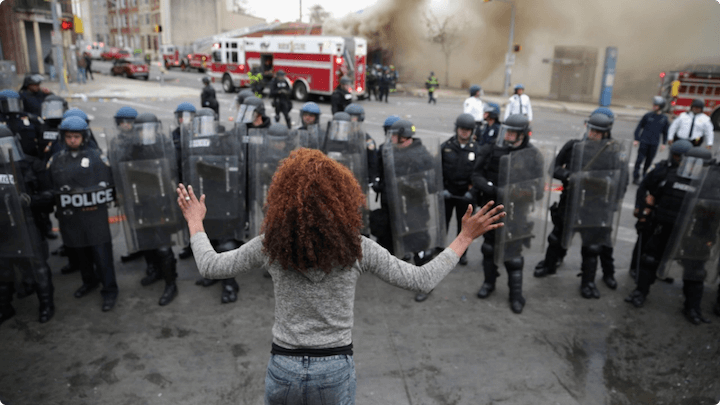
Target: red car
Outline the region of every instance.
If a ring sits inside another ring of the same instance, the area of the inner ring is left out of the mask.
[[[128,58],[131,56],[130,52],[124,49],[117,48],[115,47],[111,47],[105,52],[101,54],[101,58],[104,60],[123,59]]]
[[[149,77],[149,66],[145,64],[145,62],[139,59],[118,59],[114,61],[110,72],[112,76],[121,76],[133,78],[142,78],[147,81]]]

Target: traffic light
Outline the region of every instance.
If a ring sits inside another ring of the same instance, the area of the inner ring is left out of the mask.
[[[162,26],[157,24],[154,27],[154,32],[159,33],[163,32],[162,31]]]
[[[513,51],[516,52],[520,52],[521,50],[521,45],[517,44],[515,44],[513,48]]]
[[[64,30],[72,30],[73,28],[73,23],[71,20],[67,20],[63,19],[61,23],[61,29]]]

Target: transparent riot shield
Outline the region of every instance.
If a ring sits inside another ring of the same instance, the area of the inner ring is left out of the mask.
[[[332,121],[329,126],[323,150],[326,155],[345,166],[352,172],[366,198],[369,194],[368,173],[368,165],[365,135],[360,122]],[[362,234],[366,235],[370,235],[368,201],[362,210],[363,224]]]
[[[173,144],[167,135],[163,133],[161,123],[145,123],[134,127],[133,131],[117,133],[110,139],[110,156],[116,188],[117,198],[124,219],[123,223],[128,251],[133,252],[171,246],[177,243],[182,222],[176,200],[177,172],[177,163]]]
[[[206,124],[181,129],[182,143],[182,158],[183,180],[192,187],[197,195],[205,194],[206,198],[207,213],[203,223],[206,232],[211,239],[232,238],[243,241],[246,218],[245,155],[244,144],[235,131],[227,132],[218,131],[218,127]],[[195,117],[196,120],[214,117]]]
[[[113,203],[116,197],[111,170],[105,156],[97,149],[87,147],[78,151],[75,157],[66,151],[54,155],[50,170],[56,201],[56,213],[64,245],[74,248],[78,248],[111,242],[113,235],[110,229],[118,229],[118,226],[108,226],[108,204]]]
[[[319,125],[316,124],[308,126],[306,129],[295,129],[291,131],[291,135],[298,138],[298,146],[311,149],[320,149],[324,143],[324,134],[321,135]]]
[[[9,258],[30,258],[37,257],[36,247],[39,246],[40,240],[29,209],[24,208],[29,206],[29,199],[21,197],[24,192],[24,184],[21,169],[16,158],[21,157],[21,149],[14,137],[0,138],[0,226],[2,230],[0,234],[0,259]]]
[[[539,149],[531,146],[508,154],[500,158],[499,173],[497,188],[497,204],[503,204],[507,215],[503,218],[504,226],[495,231],[494,262],[500,267],[506,261],[523,256],[523,251],[531,248],[535,239],[534,249],[538,252],[544,251],[545,232],[548,220],[547,215],[550,197],[551,179],[549,172],[549,166],[552,162],[555,150],[543,148]]]
[[[417,136],[409,146],[401,147],[391,143],[390,137],[382,149],[384,170],[385,190],[389,207],[391,227],[395,256],[402,258],[409,254],[444,246],[446,237],[444,199],[442,195],[442,174],[440,148],[440,140],[436,137],[422,137]]]
[[[675,277],[697,281],[706,281],[713,284],[718,276],[718,260],[720,256],[720,166],[712,165],[706,169],[700,178],[692,181],[689,186],[681,208],[679,217],[673,229],[658,270],[658,276],[662,278]]]
[[[248,188],[248,221],[249,225],[248,237],[252,238],[259,235],[264,217],[264,207],[267,200],[267,194],[274,174],[283,159],[289,156],[292,151],[298,147],[298,138],[291,135],[284,137],[269,136],[266,128],[254,128],[248,130],[248,176],[247,180]]]
[[[576,143],[573,148],[569,169],[572,173],[568,182],[569,196],[562,239],[562,247],[568,248],[575,233],[581,233],[583,245],[598,244],[613,247],[616,237],[624,195],[628,182],[627,160],[629,153],[629,141],[610,139],[599,141],[588,140]]]

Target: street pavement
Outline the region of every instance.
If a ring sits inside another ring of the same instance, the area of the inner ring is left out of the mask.
[[[520,316],[510,312],[503,268],[494,294],[482,301],[475,296],[483,280],[479,239],[469,249],[469,265],[456,267],[423,304],[413,302],[414,293],[394,288],[371,276],[361,277],[356,293],[354,345],[358,384],[356,404],[717,404],[720,400],[717,361],[720,355],[720,319],[711,313],[718,285],[706,285],[703,311],[714,323],[695,327],[681,317],[682,283],[655,283],[644,309],[635,309],[622,301],[634,287],[627,271],[635,235],[631,212],[636,187],[630,185],[625,197],[615,253],[619,289],[611,291],[598,278],[601,300],[585,300],[579,295],[579,237],[556,275],[541,280],[532,277],[532,269],[543,256],[543,238],[537,238],[525,256],[524,291],[528,303]],[[204,288],[193,285],[198,276],[193,259],[178,261],[179,295],[168,307],[157,306],[163,282],[145,288],[139,285],[146,265],[142,259],[122,264],[118,257],[127,251],[119,228],[114,235],[114,254],[120,292],[117,306],[109,313],[100,312],[101,300],[97,292],[79,300],[71,296],[80,283],[79,274],[61,275],[59,271],[67,259],[52,256],[57,311],[54,320],[42,325],[37,322],[37,300],[31,297],[13,302],[19,313],[0,327],[0,403],[9,404],[262,404],[265,370],[269,356],[274,303],[272,281],[264,278],[261,269],[236,277],[241,287],[237,303],[220,304],[221,285]],[[200,74],[170,71],[164,86],[152,80],[148,82],[96,75],[96,80],[84,85],[69,84],[71,105],[89,112],[96,135],[113,126],[111,115],[123,104],[154,113],[170,127],[174,107],[183,100],[199,105]],[[454,118],[462,111],[463,93],[439,93],[438,105],[427,105],[425,97],[406,91],[391,95],[389,104],[365,100],[366,130],[379,143],[383,138],[381,123],[387,115],[397,114],[414,122],[422,138],[444,140],[452,134]],[[533,123],[533,143],[557,149],[583,132],[583,121],[596,106],[533,100],[536,118]],[[628,114],[619,114],[613,132],[615,138],[629,139],[643,110],[628,109]],[[233,95],[223,93],[216,84],[223,122],[228,126]],[[324,121],[329,118],[329,103],[320,101]],[[296,102],[291,116],[297,122],[300,103]],[[370,195],[371,207],[376,206],[375,195]],[[51,241],[51,251],[61,242]],[[449,235],[456,234],[451,222]]]

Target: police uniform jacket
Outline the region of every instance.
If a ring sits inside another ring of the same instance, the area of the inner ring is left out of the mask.
[[[36,157],[40,156],[40,151],[36,140],[42,137],[42,129],[44,121],[39,117],[33,114],[27,113],[22,113],[20,114],[11,114],[7,123],[11,131],[19,136],[22,149],[25,154]]]
[[[662,135],[662,143],[666,145],[668,136],[669,124],[669,120],[665,114],[658,114],[654,112],[649,112],[642,117],[635,130],[634,135],[635,141],[651,145],[658,145]]]
[[[507,107],[506,107],[504,116],[503,121],[507,119],[510,115],[517,114],[525,115],[529,121],[532,121],[533,117],[532,109],[529,97],[525,94],[520,95],[516,94],[509,98]]]
[[[456,135],[441,144],[444,188],[454,195],[461,196],[471,189],[472,181],[472,176],[474,168],[480,149],[479,143],[472,141],[469,142],[463,147],[457,139]]]
[[[333,114],[344,111],[347,106],[352,103],[352,94],[346,90],[338,86],[335,90],[331,96],[331,110]]]

